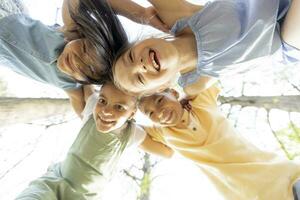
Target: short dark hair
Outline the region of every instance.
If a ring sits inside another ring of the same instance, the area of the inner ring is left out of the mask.
[[[96,51],[96,58],[102,67],[100,79],[95,80],[90,77],[86,77],[86,83],[101,84],[111,79],[112,69],[111,69],[118,51],[128,45],[128,40],[127,35],[121,23],[116,14],[105,0],[80,0],[78,7],[74,13],[70,8],[70,15],[78,27],[78,31],[81,36],[89,41]]]

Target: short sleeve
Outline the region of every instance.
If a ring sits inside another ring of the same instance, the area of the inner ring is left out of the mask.
[[[276,31],[277,19],[280,4],[285,0],[216,0],[206,4],[204,8],[197,12],[186,21],[194,34],[197,46],[198,61],[195,70],[182,74],[178,82],[181,87],[185,87],[196,82],[200,76],[220,77],[232,75],[240,73],[244,73],[257,66],[265,56],[269,56],[280,47],[281,40],[279,36],[275,41],[273,36],[278,36],[278,31]]]
[[[87,99],[85,107],[83,111],[82,110],[83,121],[86,122],[87,120],[93,112],[93,110],[95,107],[97,103],[97,96],[95,93],[93,94]]]
[[[214,85],[209,88],[199,93],[199,95],[190,103],[192,103],[194,107],[196,107],[200,105],[207,106],[217,106],[217,99],[221,90],[220,89],[220,88],[215,85]]]
[[[165,144],[166,144],[166,143],[163,137],[163,133],[161,128],[153,127],[144,127],[144,129],[149,136],[155,141]]]
[[[145,140],[146,134],[145,130],[139,126],[135,126],[135,128],[134,133],[133,133],[128,145],[128,146],[132,147],[136,147],[138,146]]]

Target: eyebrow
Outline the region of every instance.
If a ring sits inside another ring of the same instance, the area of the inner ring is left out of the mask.
[[[98,96],[99,99],[101,97],[106,98],[105,95],[104,95],[100,93]],[[101,92],[101,91],[100,90],[100,92]]]

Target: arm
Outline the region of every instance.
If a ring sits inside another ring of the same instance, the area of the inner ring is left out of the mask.
[[[154,141],[151,137],[147,134],[144,140],[140,145],[139,148],[148,153],[160,156],[166,158],[171,158],[174,152],[172,149],[165,145],[159,142]]]
[[[211,86],[217,81],[217,79],[212,77],[206,76],[202,76],[194,83],[189,85],[184,88],[183,89],[187,97],[185,98],[189,99],[193,99],[194,98],[202,91],[209,88]]]
[[[64,24],[61,30],[65,35],[65,37],[69,40],[71,40],[79,37],[76,26],[76,24],[71,17],[69,8],[73,10],[73,13],[77,8],[77,7],[79,4],[79,0],[65,0],[63,1],[62,10],[62,19]]]
[[[176,21],[184,17],[189,17],[201,9],[202,9],[202,6],[192,4],[184,0],[171,0],[167,1],[163,0],[148,0],[155,8],[157,11],[159,17],[168,27],[172,27]]]
[[[300,32],[300,11],[299,13],[300,5],[300,1],[298,0],[293,0],[286,16],[283,23],[281,31],[282,39],[287,43],[292,46],[297,47],[295,48],[300,49],[300,36],[299,38]]]
[[[94,94],[95,91],[93,85],[83,85],[83,89],[84,97],[85,102],[87,102],[88,98],[93,94]]]
[[[107,0],[107,1],[115,12],[134,21],[138,23],[144,24],[148,24],[156,28],[165,32],[169,32],[169,29],[157,16],[156,10],[152,7],[145,8],[136,3],[131,0]],[[70,7],[73,11],[77,9],[77,7],[79,4],[79,0],[64,0],[62,8],[62,16],[64,24],[62,30],[66,35],[67,33],[67,37],[72,39],[72,37],[78,37],[76,30],[76,25],[70,15],[69,9],[69,5],[70,3]]]
[[[147,8],[143,7],[131,0],[108,0],[109,5],[110,4],[114,11],[123,16],[133,21],[141,24],[150,25],[162,31],[167,32],[169,31],[169,27],[161,21],[161,20],[157,15],[156,9],[152,6]]]
[[[83,85],[82,87],[72,90],[65,90],[69,98],[71,105],[78,116],[81,118],[83,117],[82,115],[82,111],[83,111],[86,104],[86,102],[90,95],[91,95],[94,93],[94,89],[92,85]]]

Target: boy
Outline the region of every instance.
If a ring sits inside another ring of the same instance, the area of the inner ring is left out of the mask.
[[[115,171],[118,162],[125,148],[129,146],[139,146],[143,149],[151,153],[158,154],[169,158],[172,152],[166,147],[160,143],[153,141],[138,127],[129,120],[135,115],[137,102],[135,97],[127,95],[118,89],[111,83],[106,83],[100,90],[99,99],[93,94],[89,96],[83,115],[84,124],[69,151],[64,161],[49,168],[47,173],[43,176],[32,182],[30,185],[17,199],[26,199],[35,197],[37,199],[99,199],[103,189]]]
[[[178,100],[178,93],[174,90],[169,90],[162,93],[142,98],[139,107],[141,111],[160,127],[145,128],[146,132],[155,140],[163,143],[187,158],[195,162],[210,179],[216,187],[223,194],[224,199],[233,200],[289,200],[293,199],[293,184],[295,187],[295,199],[297,187],[295,183],[300,176],[300,165],[288,160],[281,159],[274,154],[260,150],[240,136],[236,132],[229,122],[217,108],[217,98],[219,91],[218,87],[213,86],[208,89],[203,91],[197,95],[190,98],[189,106],[182,106]]]

